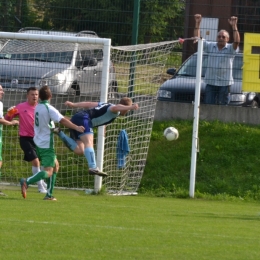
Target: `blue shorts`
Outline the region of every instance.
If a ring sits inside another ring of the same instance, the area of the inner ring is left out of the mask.
[[[78,126],[84,126],[85,130],[84,129],[84,133],[81,133],[75,130],[71,129],[70,130],[70,137],[74,139],[75,140],[79,140],[81,135],[88,134],[93,134],[93,132],[91,120],[89,117],[89,114],[84,111],[80,111],[76,113],[76,114],[72,116],[71,121],[73,123]]]

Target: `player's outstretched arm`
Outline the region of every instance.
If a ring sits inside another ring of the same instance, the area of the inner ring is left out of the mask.
[[[62,118],[59,123],[60,123],[64,126],[75,130],[79,132],[83,133],[85,129],[83,126],[78,126],[72,123],[72,122],[65,118]]]
[[[6,116],[5,114],[4,119],[6,119],[8,121],[12,121],[14,117],[19,116],[19,113],[17,108],[15,107],[17,106],[13,106],[7,109],[7,111]]]
[[[111,112],[115,113],[119,112],[123,112],[133,110],[137,110],[139,108],[138,104],[134,103],[136,104],[129,105],[131,106],[121,105],[123,104],[118,104],[114,106],[113,106],[110,108]]]
[[[0,118],[0,124],[4,125],[9,126],[19,125],[19,121],[17,120],[7,121],[6,119],[2,118]]]
[[[79,102],[75,103],[68,101],[67,100],[64,104],[69,107],[74,108],[86,108],[88,109],[98,106],[98,102]]]

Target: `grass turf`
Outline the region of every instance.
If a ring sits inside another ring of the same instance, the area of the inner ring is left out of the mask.
[[[142,196],[127,196],[87,195],[82,191],[55,190],[55,196],[59,201],[43,201],[44,194],[38,194],[36,189],[32,188],[28,190],[27,199],[22,198],[19,187],[0,187],[0,188],[9,196],[0,197],[1,212],[0,217],[0,251],[1,259],[128,259],[239,259],[260,259],[260,251],[258,234],[260,230],[260,211],[259,202],[229,201],[215,201],[188,199],[163,198]]]

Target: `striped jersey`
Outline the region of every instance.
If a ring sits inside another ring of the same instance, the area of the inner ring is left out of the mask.
[[[110,107],[115,105],[114,104],[108,103],[99,102],[97,107],[91,108],[93,109],[85,110],[84,112],[88,113],[91,120],[92,126],[93,127],[97,127],[99,126],[108,124],[115,120],[115,118],[119,116],[120,112],[114,113],[110,110]]]

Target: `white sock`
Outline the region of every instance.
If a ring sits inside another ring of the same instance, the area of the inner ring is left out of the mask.
[[[33,175],[39,172],[40,171],[40,167],[38,167],[32,166],[32,171]],[[41,180],[37,182],[38,188],[39,189],[44,189],[43,184],[42,186],[43,180]]]
[[[32,171],[33,175],[39,172],[40,171],[40,167],[38,167],[32,166]]]
[[[43,188],[47,189],[47,185],[44,181],[43,179],[42,182]],[[40,166],[40,171],[44,171],[44,166]]]

